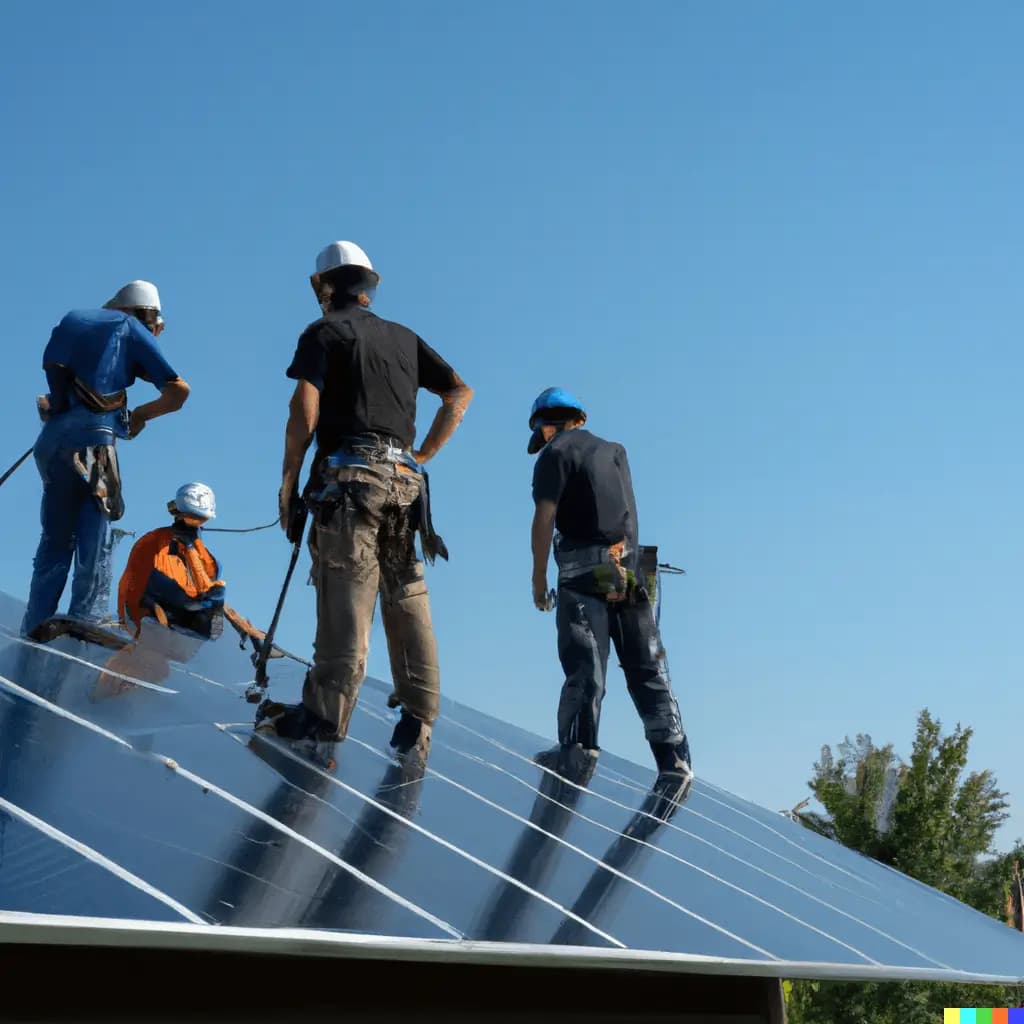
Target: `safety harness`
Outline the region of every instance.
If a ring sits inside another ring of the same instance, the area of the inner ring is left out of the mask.
[[[70,367],[58,362],[44,363],[44,371],[53,371],[59,386],[49,395],[48,408],[49,415],[58,415],[69,410],[71,406],[70,396],[73,392],[80,404],[90,411],[96,413],[107,413],[127,408],[127,391],[123,389],[107,394],[100,393],[76,375]]]
[[[96,445],[75,451],[72,456],[72,463],[75,470],[89,487],[94,498],[103,513],[114,523],[123,517],[125,511],[117,453],[114,444],[109,445]]]
[[[109,394],[101,394],[75,375],[72,369],[61,363],[46,363],[44,369],[53,372],[57,382],[54,393],[37,398],[37,409],[44,422],[69,411],[72,407],[71,397],[72,393],[80,405],[92,413],[101,414],[123,410],[126,418],[127,391],[123,389]],[[120,520],[125,512],[117,454],[113,444],[93,446],[76,451],[72,458],[74,469],[89,487],[102,512],[112,521]]]
[[[344,438],[337,449],[317,461],[304,495],[306,502],[313,507],[330,505],[340,500],[345,482],[338,480],[339,471],[353,467],[369,468],[385,465],[393,465],[399,473],[414,474],[421,479],[420,493],[413,507],[414,528],[419,532],[424,559],[432,565],[438,556],[448,561],[449,553],[444,541],[434,530],[431,513],[429,476],[407,448],[395,443],[393,439],[374,434],[368,434]]]
[[[133,549],[118,593],[122,616],[128,614],[141,629],[141,619],[148,613],[161,624],[191,631],[203,637],[218,636],[223,626],[222,615],[224,607],[225,585],[220,577],[221,565],[206,548],[199,536],[197,528],[177,521],[173,526],[159,529],[143,537]]]

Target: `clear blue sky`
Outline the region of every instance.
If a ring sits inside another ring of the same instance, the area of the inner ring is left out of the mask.
[[[1020,115],[1024,9],[1015,3],[741,3],[476,2],[79,4],[7,5],[0,26],[0,152],[5,401],[0,406],[5,466],[33,441],[41,348],[67,308],[102,304],[124,281],[141,276],[160,285],[167,323],[164,350],[194,390],[186,409],[121,447],[130,529],[153,528],[179,482],[198,478],[216,487],[223,525],[251,525],[274,515],[289,383],[284,376],[298,333],[318,312],[307,281],[318,248],[337,237],[359,241],[383,273],[376,310],[417,329],[478,391],[464,426],[431,468],[437,521],[453,559],[429,571],[447,695],[550,736],[560,682],[553,623],[530,604],[528,408],[537,391],[557,382],[584,397],[594,431],[627,444],[638,492],[642,537],[690,574],[667,582],[663,631],[699,774],[776,810],[799,801],[820,746],[861,730],[907,754],[919,708],[976,727],[972,767],[991,767],[1015,802],[1001,845],[1024,833],[1020,596],[1024,541],[1020,471],[1022,162]],[[217,540],[233,604],[262,623],[269,619],[289,554],[277,532]],[[37,537],[38,476],[29,464],[1,490],[0,588],[24,596]],[[601,743],[646,765],[651,760],[618,670],[612,670]],[[307,652],[313,632],[312,590],[296,585],[285,610],[280,641]],[[382,634],[375,626],[371,671],[388,675]],[[421,437],[435,405],[423,398]]]

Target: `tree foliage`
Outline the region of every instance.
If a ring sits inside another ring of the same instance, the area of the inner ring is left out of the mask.
[[[940,723],[925,710],[919,714],[912,752],[906,764],[897,757],[892,744],[877,748],[869,735],[861,734],[838,745],[835,752],[825,745],[808,786],[826,813],[797,815],[806,826],[947,893],[985,913],[1007,921],[1016,912],[1011,893],[1015,862],[1024,861],[1024,844],[1001,856],[993,855],[994,835],[1007,816],[1007,800],[990,771],[965,773],[972,730],[960,726],[944,737]],[[943,1006],[1021,1006],[1024,991],[1014,986],[970,986],[941,983],[823,983],[799,981],[786,985],[790,1024],[918,1024],[942,1019]]]

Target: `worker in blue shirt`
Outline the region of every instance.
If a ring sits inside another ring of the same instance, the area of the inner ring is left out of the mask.
[[[50,393],[37,399],[43,425],[33,451],[43,483],[41,515],[42,535],[38,546],[22,632],[45,640],[43,624],[55,614],[74,558],[75,564],[69,616],[97,621],[106,610],[95,607],[101,589],[100,564],[110,522],[120,519],[124,511],[115,445],[117,438],[135,438],[151,419],[179,410],[188,397],[189,387],[162,356],[155,337],[163,330],[158,290],[148,281],[133,281],[123,287],[102,309],[72,310],[55,326],[42,360]],[[161,393],[157,399],[128,411],[127,390],[138,378],[152,383]]]

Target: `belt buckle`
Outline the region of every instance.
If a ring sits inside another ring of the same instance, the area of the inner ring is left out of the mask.
[[[402,448],[396,447],[389,444],[384,447],[384,461],[391,463],[396,463],[400,462],[404,452]]]

